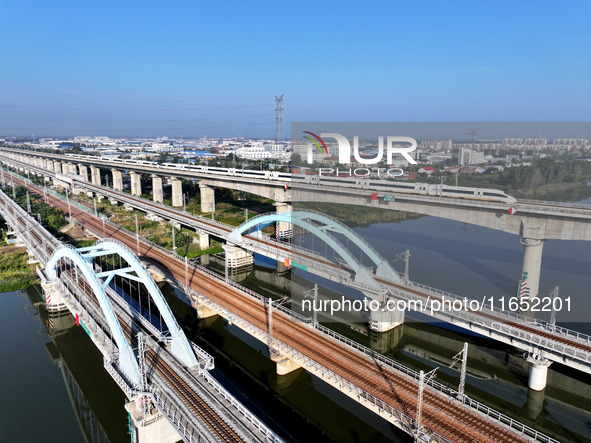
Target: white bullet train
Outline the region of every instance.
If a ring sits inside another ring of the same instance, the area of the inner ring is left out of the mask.
[[[117,159],[106,157],[94,157],[76,154],[66,154],[66,156],[80,158],[86,160],[98,160],[106,165],[131,166],[135,165],[143,167],[159,169],[162,174],[171,173],[175,171],[202,173],[223,176],[242,177],[252,179],[280,181],[285,182],[286,187],[301,185],[332,186],[345,188],[364,189],[371,193],[372,191],[385,192],[396,194],[404,194],[429,196],[497,202],[512,204],[516,202],[515,198],[500,190],[484,188],[460,187],[444,185],[423,183],[414,183],[390,180],[376,180],[371,177],[350,177],[322,176],[314,174],[295,174],[282,172],[244,169],[215,167],[203,165],[196,165],[169,163],[161,164],[149,161],[126,159]]]

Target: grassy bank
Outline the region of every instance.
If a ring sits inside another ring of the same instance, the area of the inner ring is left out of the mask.
[[[29,258],[25,248],[17,248],[13,246],[0,247],[0,292],[5,292],[24,289],[37,282],[37,277],[35,273],[35,265],[26,264]]]

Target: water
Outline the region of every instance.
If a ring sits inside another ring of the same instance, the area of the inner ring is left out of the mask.
[[[40,441],[47,442],[86,442],[83,432],[89,432],[93,437],[92,441],[107,441],[105,435],[113,442],[129,441],[126,431],[126,415],[123,409],[123,395],[115,384],[102,369],[102,358],[90,340],[80,328],[66,327],[52,338],[46,330],[47,316],[41,307],[41,314],[34,305],[42,301],[37,286],[25,291],[8,292],[0,294],[0,348],[2,355],[0,367],[3,379],[3,392],[0,398],[0,442]],[[77,414],[81,417],[85,416],[96,425],[94,431],[81,427]],[[74,321],[57,318],[55,324],[73,324]],[[82,412],[90,407],[90,412]],[[96,420],[97,415],[102,421]],[[83,396],[80,389],[84,389]]]
[[[128,441],[123,395],[104,372],[100,356],[86,335],[78,327],[66,328],[67,332],[52,339],[44,332],[43,315],[36,314],[29,298],[39,303],[39,296],[30,291],[28,297],[21,292],[2,294],[0,300],[0,348],[3,352],[2,372],[5,377],[5,392],[0,401],[0,441],[63,441],[65,435],[70,442],[83,440],[60,364],[53,361],[51,356],[58,355],[72,368],[86,395],[94,400],[91,407],[109,440]],[[590,377],[557,364],[550,366],[548,387],[541,395],[527,389],[527,367],[519,352],[502,344],[446,327],[410,321],[390,333],[376,334],[367,331],[364,324],[329,323],[334,329],[413,368],[428,370],[438,366],[438,381],[457,387],[458,371],[447,367],[464,342],[469,341],[470,353],[467,394],[550,434],[561,441],[591,441]],[[265,346],[219,318],[199,322],[180,293],[167,286],[162,289],[189,337],[215,356],[215,375],[250,408],[289,441],[310,441],[320,438],[337,441],[409,441],[408,437],[303,370],[284,377],[277,377]],[[472,298],[513,296],[521,269],[522,247],[517,236],[433,217],[422,218],[392,224],[379,224],[355,229],[389,260],[408,248],[411,252],[410,275],[412,280]],[[559,285],[561,297],[572,297],[574,309],[589,313],[588,289],[591,285],[591,242],[547,241],[544,247],[540,295]],[[275,299],[289,292],[290,281],[274,274],[272,261],[259,260],[253,271],[236,277],[243,284]],[[576,329],[590,332],[588,323],[576,324]],[[223,273],[223,267],[212,258],[211,266]],[[569,319],[558,312],[558,323]],[[105,379],[98,383],[101,373]]]

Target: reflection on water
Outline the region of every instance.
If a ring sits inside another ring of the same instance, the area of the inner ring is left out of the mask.
[[[449,325],[439,325],[429,318],[407,313],[406,323],[400,328],[381,334],[368,331],[365,322],[335,322],[333,318],[319,318],[328,326],[347,336],[412,368],[426,371],[438,366],[438,381],[456,388],[459,382],[459,370],[449,368],[453,358],[461,349],[466,340],[469,344],[469,367],[466,391],[468,395],[563,441],[591,441],[591,407],[587,399],[591,396],[591,377],[558,364],[551,365],[548,376],[548,387],[541,393],[529,390],[527,386],[529,364],[524,360],[522,352],[495,341],[468,334]],[[505,294],[512,295],[515,287],[515,277],[520,273],[522,248],[516,236],[460,223],[425,217],[421,219],[393,225],[383,224],[356,229],[384,256],[390,259],[405,249],[411,249],[411,279],[469,297]],[[559,284],[562,296],[572,296],[580,306],[587,303],[584,293],[585,282],[591,283],[588,271],[591,260],[591,244],[584,242],[561,242],[547,241],[544,251],[542,289]],[[348,291],[338,285],[302,272],[292,272],[290,282],[287,275],[276,273],[274,262],[258,258],[253,271],[239,273],[234,278],[242,284],[267,296],[278,298],[292,289],[299,291],[310,289],[315,281],[321,283],[320,297],[333,298]],[[223,262],[211,259],[209,266],[223,274]],[[588,328],[588,323],[580,324],[568,323],[579,330]]]
[[[4,391],[0,399],[0,441],[35,441],[54,442],[67,440],[73,442],[126,442],[130,439],[126,431],[126,415],[123,409],[124,396],[102,367],[102,357],[84,332],[74,325],[73,316],[61,314],[48,317],[38,286],[33,286],[27,290],[0,294],[0,348],[2,352],[2,372],[4,380]]]

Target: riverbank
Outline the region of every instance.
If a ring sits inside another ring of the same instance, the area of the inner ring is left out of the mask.
[[[25,247],[4,246],[0,248],[0,292],[6,292],[25,289],[37,282],[37,277],[35,271],[35,265],[28,263],[29,257]]]

